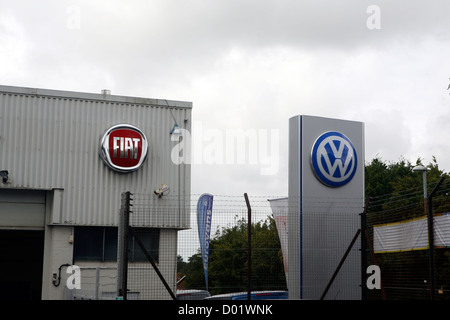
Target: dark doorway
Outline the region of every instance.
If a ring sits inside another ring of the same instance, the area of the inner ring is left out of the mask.
[[[41,300],[42,281],[44,242],[44,231],[26,230],[0,230],[0,300]]]

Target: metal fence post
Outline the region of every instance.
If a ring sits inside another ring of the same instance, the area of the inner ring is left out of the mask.
[[[435,193],[440,186],[444,179],[442,176],[441,178],[431,192],[428,197],[428,211],[427,215],[428,223],[428,229],[429,251],[429,266],[430,288],[430,296],[431,300],[435,300],[435,280],[434,269],[435,265],[434,260],[434,228],[432,208],[432,200]]]
[[[131,212],[130,207],[132,206],[131,201],[132,201],[130,192],[126,192],[122,194],[122,205],[120,213],[119,221],[118,240],[118,286],[117,295],[124,298],[122,299],[127,301],[127,286],[128,264],[128,237],[129,219],[129,215]]]
[[[247,300],[251,300],[251,208],[248,197],[247,193],[244,193],[244,196],[246,203],[248,211],[248,227],[247,225],[248,231],[248,251],[247,255],[248,261],[248,281],[247,296]]]
[[[370,197],[368,197],[363,211],[361,214],[361,270],[361,296],[362,300],[367,300],[367,288],[366,281],[367,273],[366,275],[367,265],[367,244],[368,240],[366,236],[367,232],[367,209],[370,201]]]

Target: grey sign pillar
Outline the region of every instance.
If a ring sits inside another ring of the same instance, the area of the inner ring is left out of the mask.
[[[319,299],[360,226],[360,215],[364,206],[364,124],[359,122],[308,116],[296,116],[289,119],[289,206],[288,229],[288,286],[290,299]],[[327,299],[361,299],[361,269],[359,243],[351,251],[327,294]]]

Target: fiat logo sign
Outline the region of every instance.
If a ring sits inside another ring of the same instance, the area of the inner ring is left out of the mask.
[[[140,129],[128,124],[119,124],[108,129],[102,137],[100,145],[100,155],[107,166],[116,171],[124,173],[135,171],[142,165],[145,160],[147,155],[148,143],[144,134]]]

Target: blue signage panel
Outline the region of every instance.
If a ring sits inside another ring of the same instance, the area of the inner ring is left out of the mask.
[[[208,290],[208,274],[209,252],[209,247],[211,226],[212,212],[213,200],[213,196],[209,194],[203,194],[199,199],[197,205],[197,214],[198,232],[200,244],[202,258],[204,271],[206,290]]]

